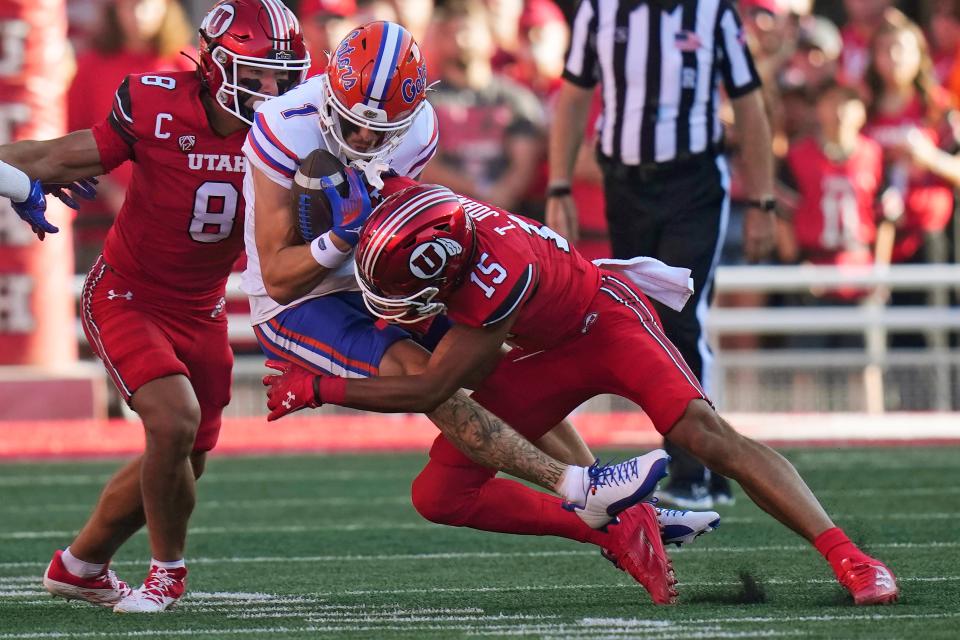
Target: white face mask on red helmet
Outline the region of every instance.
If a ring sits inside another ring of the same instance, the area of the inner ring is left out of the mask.
[[[299,22],[292,12],[279,0],[223,0],[214,6],[203,19],[200,30],[200,63],[199,72],[205,85],[220,107],[247,123],[252,125],[253,113],[259,104],[276,96],[262,91],[262,83],[255,79],[240,77],[243,68],[282,73],[277,80],[278,96],[303,81],[310,66],[310,58],[304,44]]]
[[[447,188],[438,185],[420,184],[403,190],[388,197],[372,212],[363,228],[355,251],[356,275],[367,308],[376,316],[395,323],[414,323],[446,311],[446,300],[462,282],[473,264],[476,242],[475,226],[456,195]]]

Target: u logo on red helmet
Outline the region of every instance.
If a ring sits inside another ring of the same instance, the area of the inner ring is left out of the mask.
[[[235,16],[235,8],[230,4],[222,4],[209,13],[205,19],[201,27],[209,37],[214,38],[218,37],[224,33],[229,28],[233,21]]]
[[[411,254],[409,261],[410,272],[416,277],[425,280],[433,279],[441,273],[446,265],[448,256],[454,256],[460,254],[463,250],[462,246],[457,242],[449,238],[438,238],[419,244]]]

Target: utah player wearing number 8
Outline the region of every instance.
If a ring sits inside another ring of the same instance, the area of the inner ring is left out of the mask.
[[[224,0],[210,9],[200,28],[200,60],[197,72],[128,76],[117,91],[112,112],[101,125],[46,142],[20,142],[0,148],[0,157],[38,182],[64,182],[105,173],[127,160],[134,162],[133,176],[125,202],[84,285],[81,306],[83,326],[90,343],[126,401],[140,415],[146,434],[146,451],[115,474],[105,488],[90,519],[66,550],[56,552],[45,574],[44,585],[52,594],[112,607],[121,612],[163,611],[177,601],[185,591],[186,568],[183,562],[187,523],[195,502],[195,479],[202,473],[206,454],[217,443],[222,411],[230,399],[232,357],[223,307],[224,284],[243,248],[242,146],[257,105],[300,83],[310,65],[296,17],[279,0]],[[107,567],[117,548],[146,523],[153,559],[143,586],[132,590]],[[43,220],[44,196],[22,205],[30,221]]]
[[[664,333],[646,291],[668,304],[661,285],[672,280],[670,269],[657,262],[644,274],[641,260],[630,261],[617,271],[602,269],[584,259],[561,236],[534,222],[456,194],[444,187],[395,178],[388,180],[383,193],[390,194],[367,219],[356,252],[357,277],[368,310],[387,321],[405,323],[444,313],[455,323],[439,343],[420,374],[358,380],[311,376],[289,368],[267,379],[270,409],[281,412],[276,391],[291,387],[310,391],[310,407],[327,402],[366,410],[428,412],[462,387],[475,388],[473,399],[535,441],[586,400],[601,393],[619,394],[641,405],[661,434],[720,472],[735,478],[760,507],[815,545],[858,605],[894,602],[898,594],[894,576],[884,564],[864,554],[832,522],[791,464],[772,449],[738,434],[713,409],[692,372]],[[471,463],[440,437],[432,448],[429,462],[414,484],[414,501],[419,511],[433,521],[458,525],[470,502],[487,492],[494,473]],[[504,342],[515,347],[504,356],[500,350]]]

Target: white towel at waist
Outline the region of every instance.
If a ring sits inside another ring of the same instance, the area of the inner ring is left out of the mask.
[[[694,291],[690,269],[670,266],[652,257],[641,256],[628,260],[606,259],[597,259],[592,262],[602,269],[616,273],[622,274],[632,282],[646,295],[677,311],[681,310]]]

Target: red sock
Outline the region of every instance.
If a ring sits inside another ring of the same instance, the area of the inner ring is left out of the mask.
[[[588,527],[575,513],[563,509],[559,498],[531,489],[516,481],[494,478],[492,471],[480,466],[472,467],[444,465],[432,459],[414,482],[412,494],[414,506],[421,515],[430,521],[453,526],[463,526],[487,531],[525,535],[551,535],[604,546],[608,534]]]
[[[813,542],[815,547],[830,564],[835,574],[838,578],[842,575],[841,562],[845,559],[861,560],[870,558],[857,547],[839,527],[833,527],[818,535]]]

